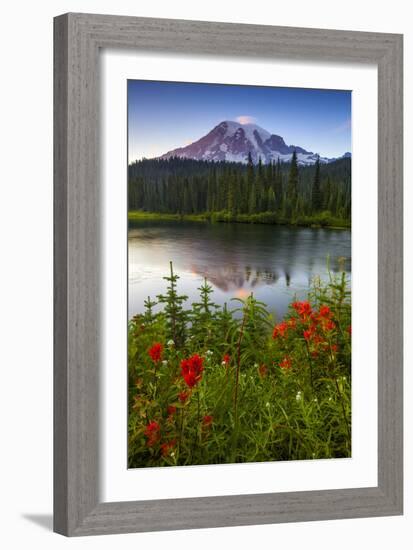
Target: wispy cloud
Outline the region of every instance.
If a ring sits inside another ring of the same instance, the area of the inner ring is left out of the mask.
[[[235,120],[241,124],[246,124],[255,123],[257,119],[255,117],[247,115],[241,115],[237,117],[236,118]]]

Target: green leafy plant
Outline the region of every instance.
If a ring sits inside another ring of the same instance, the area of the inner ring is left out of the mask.
[[[226,304],[221,308],[213,302],[211,286],[206,281],[199,287],[200,299],[185,310],[186,297],[177,293],[177,277],[171,265],[167,293],[158,296],[160,311],[154,313],[155,303],[147,298],[143,315],[137,315],[129,322],[128,365],[129,394],[128,405],[128,467],[137,467],[350,457],[351,451],[351,293],[344,273],[324,283],[318,278],[314,279],[306,301],[292,301],[287,315],[276,325],[264,305],[251,295],[244,300],[236,299],[232,310]]]

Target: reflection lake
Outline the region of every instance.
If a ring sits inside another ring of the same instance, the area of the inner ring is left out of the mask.
[[[179,275],[178,292],[188,296],[188,304],[198,300],[199,293],[197,289],[205,277],[214,289],[213,301],[221,305],[227,302],[229,307],[238,307],[237,302],[230,302],[232,297],[244,298],[252,292],[257,299],[267,304],[269,310],[280,320],[286,312],[288,305],[295,297],[302,299],[306,297],[312,277],[319,276],[325,280],[328,276],[328,263],[331,272],[345,271],[349,276],[351,269],[351,232],[346,230],[251,224],[166,221],[129,221],[128,236],[128,295],[129,318],[143,311],[143,302],[149,296],[154,300],[157,294],[164,293],[167,282],[161,278],[169,274],[169,261],[173,262],[175,273]]]

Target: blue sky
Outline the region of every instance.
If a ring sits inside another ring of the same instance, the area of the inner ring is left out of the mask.
[[[282,136],[288,145],[297,145],[324,156],[335,157],[351,150],[351,91],[251,86],[163,82],[128,80],[128,121],[129,161],[158,156],[172,149],[184,146],[202,137],[223,120],[234,120],[254,122],[271,133]]]

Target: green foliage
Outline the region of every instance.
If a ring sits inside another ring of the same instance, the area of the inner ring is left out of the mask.
[[[193,345],[198,346],[199,350],[205,351],[215,342],[218,335],[215,319],[215,313],[219,306],[212,302],[210,297],[213,292],[212,287],[208,284],[206,279],[204,279],[204,283],[198,289],[200,292],[200,301],[192,303],[192,310],[190,313],[191,326],[189,331],[192,339],[193,337]]]
[[[292,156],[287,187],[287,197],[293,207],[297,201],[298,193],[298,174],[297,155],[295,150]]]
[[[181,346],[184,342],[187,330],[186,324],[188,316],[183,306],[188,297],[185,295],[179,295],[177,292],[177,283],[179,276],[174,274],[173,269],[172,262],[170,262],[170,276],[163,277],[169,283],[166,294],[157,296],[159,304],[164,304],[163,314],[166,321],[166,333],[167,337],[173,340],[177,346]]]
[[[276,210],[276,199],[274,191],[272,187],[269,187],[268,189],[267,204],[268,211],[273,212]]]
[[[290,225],[310,227],[351,228],[350,220],[348,220],[333,216],[330,211],[323,211],[317,214],[297,216],[292,223],[284,211],[280,213],[268,211],[255,214],[232,214],[225,210],[224,211],[194,215],[184,215],[162,214],[149,212],[135,211],[127,213],[130,221],[160,220],[166,220],[221,223],[246,223],[276,225]]]
[[[152,325],[156,318],[156,315],[153,310],[154,308],[157,304],[157,302],[153,301],[152,302],[149,295],[147,299],[147,300],[144,301],[144,305],[145,311],[143,318],[144,323],[148,326]]]
[[[205,280],[200,289],[200,299],[186,312],[176,288],[177,277],[171,268],[167,293],[160,298],[161,312],[153,313],[154,303],[147,299],[144,314],[135,317],[129,322],[128,340],[129,409],[128,414],[128,467],[223,463],[351,457],[351,298],[345,274],[331,278],[327,284],[315,277],[306,302],[293,302],[284,320],[275,325],[265,306],[251,295],[244,300],[237,300],[238,307],[230,310],[226,305],[222,308],[213,303],[211,286]],[[181,365],[193,361],[203,367],[193,385],[187,383]],[[181,325],[180,337],[171,338],[175,319],[175,330]]]
[[[265,165],[260,161],[256,167],[252,162],[251,156],[246,164],[223,162],[211,162],[174,158],[166,160],[143,160],[129,165],[128,200],[129,212],[153,213],[169,219],[182,219],[207,220],[217,214],[226,213],[226,221],[240,221],[240,216],[252,216],[271,213],[276,223],[296,224],[297,220],[306,217],[319,215],[322,211],[330,211],[331,217],[342,220],[340,225],[349,226],[351,214],[351,159],[344,158],[328,164],[321,165],[319,161],[313,166],[298,167],[297,155],[293,154],[291,163],[272,163]]]
[[[313,184],[312,189],[312,194],[311,198],[312,206],[312,213],[320,212],[322,208],[323,204],[323,199],[321,190],[320,175],[320,161],[317,155],[317,160],[315,166],[315,171]]]

